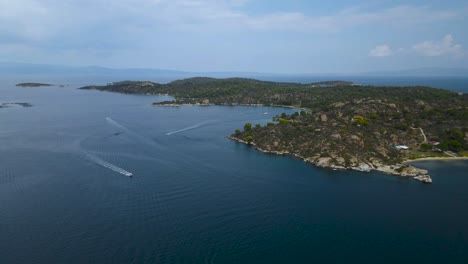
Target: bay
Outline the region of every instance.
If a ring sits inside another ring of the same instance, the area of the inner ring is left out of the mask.
[[[163,96],[126,95],[75,89],[81,86],[112,81],[103,78],[79,79],[50,79],[40,80],[65,85],[65,87],[18,88],[13,85],[26,80],[5,79],[0,82],[0,102],[28,102],[34,106],[28,108],[14,107],[0,109],[0,263],[321,263],[466,263],[468,256],[467,161],[418,161],[417,166],[429,169],[435,183],[431,185],[425,185],[413,180],[377,173],[363,173],[320,169],[294,158],[262,154],[247,146],[236,143],[224,137],[247,122],[266,124],[275,114],[292,113],[292,109],[264,107],[152,107],[150,103],[170,99]],[[124,176],[119,169],[132,173],[133,177]]]

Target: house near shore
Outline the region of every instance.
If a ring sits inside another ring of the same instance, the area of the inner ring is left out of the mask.
[[[408,146],[402,145],[393,145],[394,148],[400,150],[409,150],[410,148]]]

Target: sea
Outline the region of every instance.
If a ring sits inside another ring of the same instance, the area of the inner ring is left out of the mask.
[[[67,78],[0,78],[0,103],[28,102],[33,106],[0,108],[0,263],[302,263],[468,263],[468,161],[421,161],[413,164],[429,170],[434,182],[431,186],[410,179],[373,172],[369,173],[323,169],[291,157],[263,154],[247,146],[225,138],[247,122],[265,124],[275,115],[295,111],[287,108],[222,106],[151,107],[151,103],[171,99],[167,96],[129,95],[76,89],[84,85],[101,84],[119,80],[105,77],[73,77]],[[427,85],[468,93],[468,78],[373,78],[351,79],[362,84],[387,85]],[[25,81],[46,82],[65,85],[61,87],[19,88],[14,84]],[[318,79],[305,77],[297,81],[306,82]]]

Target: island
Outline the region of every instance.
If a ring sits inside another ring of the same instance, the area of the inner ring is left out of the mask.
[[[87,86],[80,89],[95,90],[137,94],[163,94],[172,96],[176,100],[154,103],[153,106],[218,105],[239,105],[291,107],[298,110],[293,114],[281,114],[265,125],[247,123],[227,138],[253,147],[262,152],[283,155],[290,155],[319,166],[334,169],[348,169],[362,171],[376,171],[413,178],[430,184],[432,180],[427,171],[411,166],[410,161],[426,158],[443,158],[462,159],[468,156],[468,95],[446,90],[420,86],[406,87],[364,86],[350,82],[338,81],[305,84],[273,82],[239,78],[219,79],[198,77],[162,84],[151,82],[138,82],[128,81],[113,83],[103,86]]]
[[[53,84],[39,83],[19,83],[15,85],[18,87],[47,87],[54,86]]]
[[[24,107],[32,107],[32,104],[28,103],[20,102],[16,102],[12,103],[0,103],[0,108],[15,107],[15,106]]]

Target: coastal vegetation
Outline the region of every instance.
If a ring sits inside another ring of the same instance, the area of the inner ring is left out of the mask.
[[[422,157],[463,156],[468,150],[468,96],[445,90],[426,87],[385,87],[363,86],[348,82],[338,81],[307,84],[270,82],[248,79],[234,78],[228,79],[192,78],[164,84],[148,82],[121,82],[109,84],[105,86],[89,86],[81,88],[124,93],[164,94],[173,96],[176,100],[154,103],[155,106],[208,105],[254,105],[296,107],[298,111],[290,115],[283,113],[264,126],[246,123],[242,131],[238,129],[229,138],[252,145],[264,152],[293,155],[320,166],[340,169],[375,170],[406,176],[419,176],[425,172],[407,165],[405,161]]]

